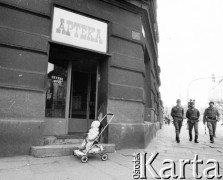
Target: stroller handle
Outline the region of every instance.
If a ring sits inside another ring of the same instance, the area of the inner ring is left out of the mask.
[[[105,128],[104,126],[101,132],[100,132],[96,139],[98,139],[102,134],[107,127],[114,117],[114,114],[110,113],[106,114],[102,119],[103,120],[106,116],[111,115],[112,116],[109,120],[107,124],[106,123]]]

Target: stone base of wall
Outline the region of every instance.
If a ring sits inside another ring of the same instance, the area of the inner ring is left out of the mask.
[[[63,135],[67,134],[66,133],[66,119],[56,118],[45,118],[45,124],[43,132],[43,135],[46,136]]]
[[[31,146],[35,145],[39,145],[41,143],[42,131],[44,123],[44,121],[40,120],[32,120],[26,119],[28,120],[16,119],[0,119],[0,157],[12,156],[21,155],[26,155],[30,154],[30,150]]]
[[[116,145],[116,149],[133,148],[146,148],[147,146],[155,136],[157,131],[161,128],[161,126],[160,122],[151,123],[149,122],[145,122],[141,123],[113,123],[109,124],[109,128],[108,143],[113,143]]]

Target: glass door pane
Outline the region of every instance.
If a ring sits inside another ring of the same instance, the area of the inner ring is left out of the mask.
[[[70,115],[69,117],[71,118],[86,119],[87,117],[87,104],[88,86],[88,75],[87,73],[77,72],[73,72],[72,79],[71,96]]]
[[[95,102],[96,96],[96,74],[92,73],[90,77],[90,95],[89,110],[89,119],[95,119],[95,112],[96,100]]]
[[[49,63],[48,64],[47,84],[46,99],[46,103],[45,116],[48,117],[65,118],[66,95],[67,87],[67,67],[63,67],[55,64]]]

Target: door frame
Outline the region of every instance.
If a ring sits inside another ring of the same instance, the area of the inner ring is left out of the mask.
[[[65,115],[66,126],[65,127],[65,133],[68,134],[69,117],[69,113],[70,109],[69,110],[70,104],[71,91],[72,71],[72,61],[70,60],[68,64],[68,72],[67,77],[68,75],[67,82],[67,89],[66,100]]]
[[[68,134],[69,124],[69,114],[71,103],[70,104],[71,98],[71,93],[72,73],[72,60],[70,60],[68,64],[68,72],[67,77],[68,75],[67,82],[67,91],[66,98],[65,115],[65,119],[66,123],[65,128],[65,133]],[[98,86],[99,70],[99,62],[97,63],[96,76],[96,87],[95,104],[95,120],[97,116],[98,100]],[[87,104],[87,116],[86,118],[88,123],[89,123],[89,108],[89,104]],[[90,83],[88,81],[88,94],[89,92],[89,87]],[[89,98],[90,98],[89,94],[88,97]],[[88,98],[87,103],[89,100]],[[87,123],[87,127],[88,127],[88,125]]]

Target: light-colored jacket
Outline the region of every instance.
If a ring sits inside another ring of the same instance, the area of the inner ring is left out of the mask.
[[[96,120],[97,121],[93,121],[91,125],[91,129],[89,130],[87,138],[89,141],[94,141],[97,136],[98,136],[99,132],[99,130],[100,122]]]

